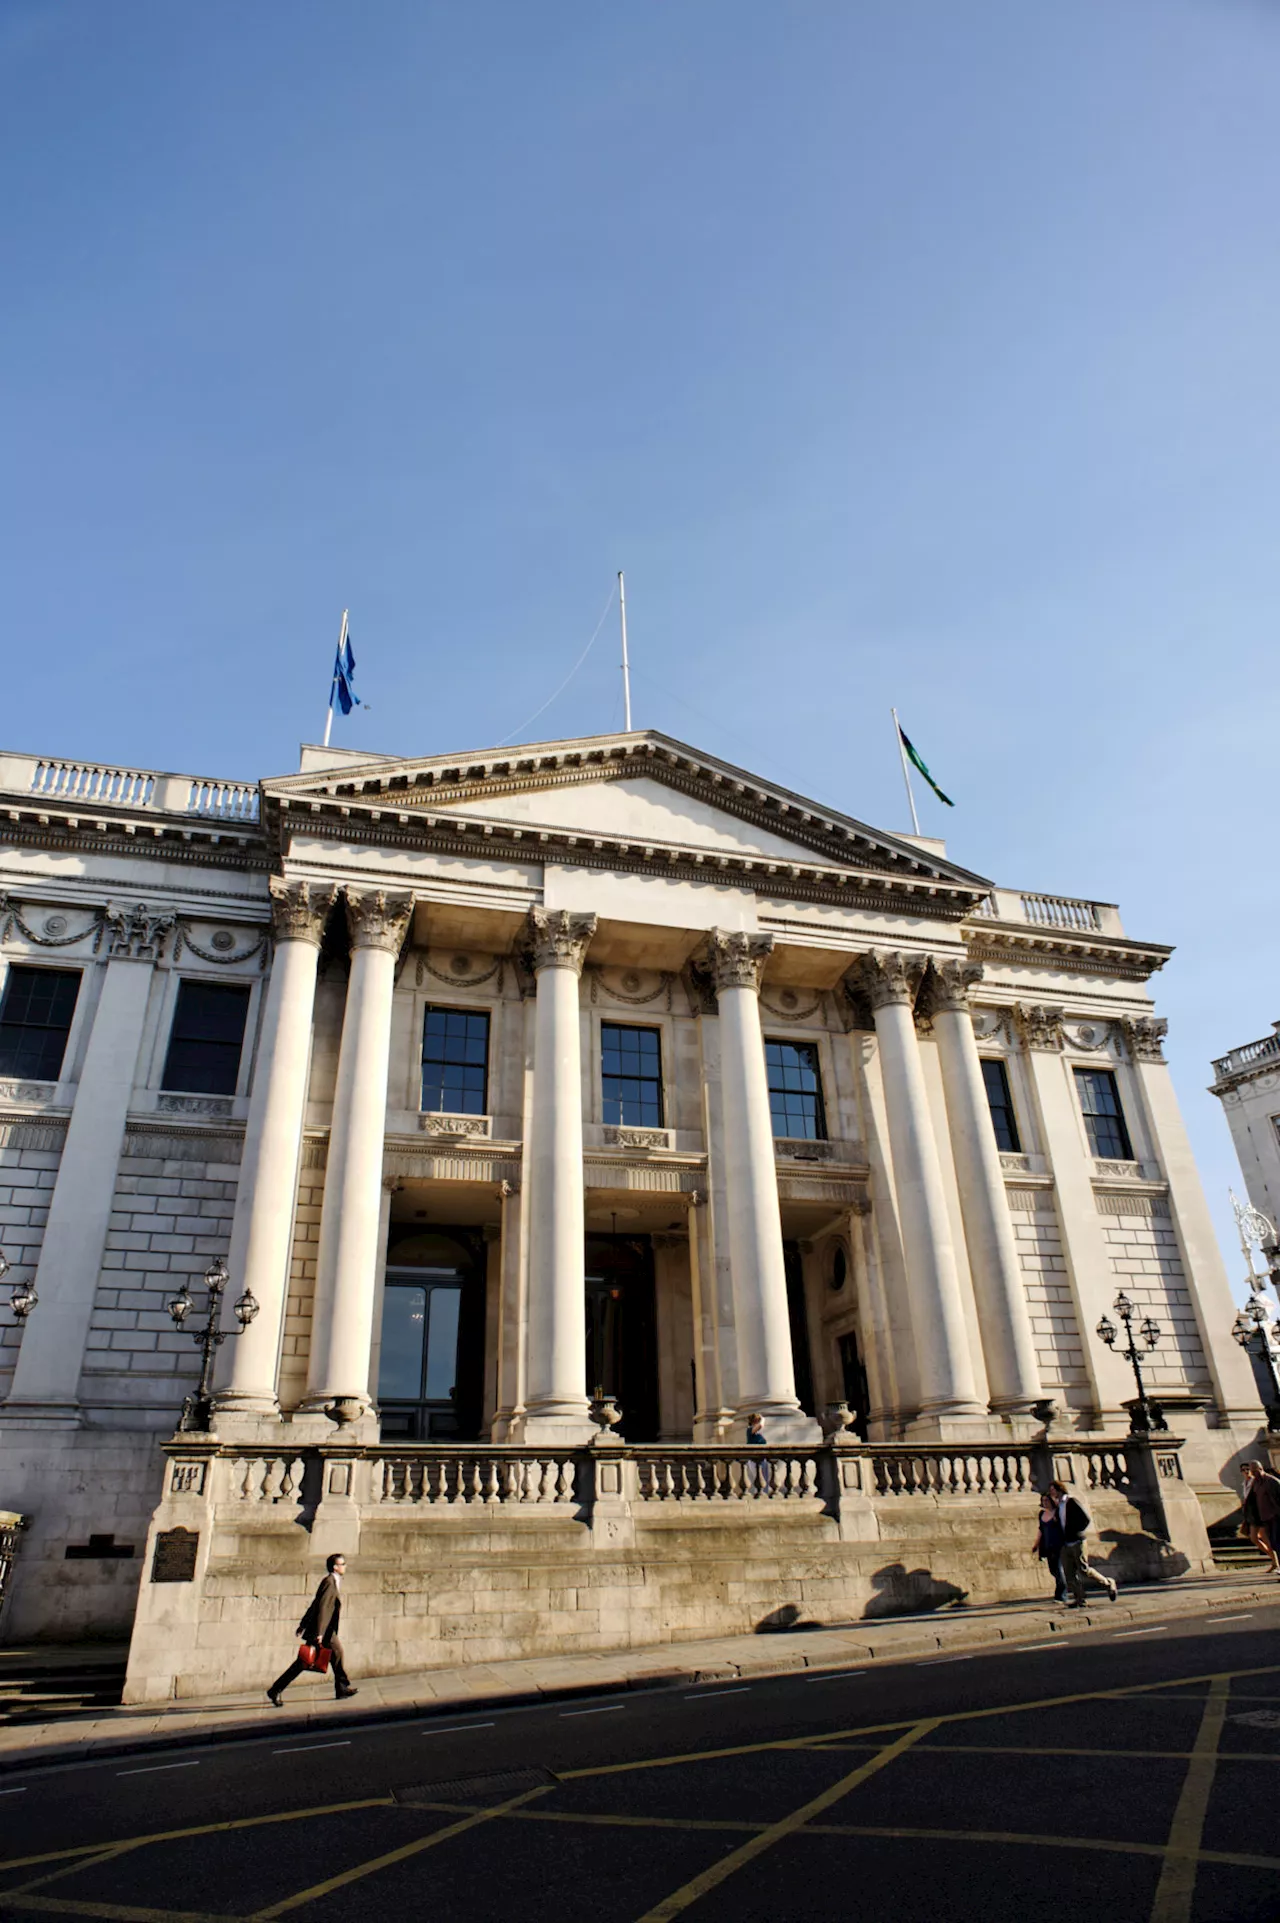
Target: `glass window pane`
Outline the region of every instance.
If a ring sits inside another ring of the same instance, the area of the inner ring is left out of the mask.
[[[422,1107],[427,1112],[484,1114],[487,1098],[487,1070],[489,1019],[487,1012],[471,1012],[432,1007],[425,1011],[423,1051]]]
[[[384,1296],[378,1394],[382,1399],[417,1400],[421,1395],[423,1354],[426,1326],[427,1291],[421,1286],[387,1286]]]
[[[810,1044],[765,1041],[765,1056],[774,1136],[801,1139],[826,1139],[826,1129],[822,1098],[817,1047]]]
[[[80,972],[18,966],[10,969],[0,1010],[0,1072],[38,1080],[57,1080],[61,1072],[67,1038],[78,995]]]
[[[447,1400],[453,1392],[456,1379],[457,1352],[461,1294],[461,1288],[438,1287],[431,1290],[428,1335],[425,1396],[429,1400]]]
[[[1019,1152],[1020,1144],[1005,1065],[1001,1060],[983,1059],[981,1066],[994,1131],[999,1149],[1006,1152]]]
[[[663,1105],[660,1038],[657,1031],[609,1023],[601,1023],[601,1057],[604,1118],[608,1123],[658,1127],[663,1126]]]
[[[199,1093],[231,1095],[236,1091],[250,990],[246,987],[183,980],[179,988],[162,1081],[163,1089]]]
[[[1109,1071],[1076,1068],[1075,1076],[1087,1133],[1092,1153],[1100,1159],[1131,1160],[1132,1153],[1114,1075]]]

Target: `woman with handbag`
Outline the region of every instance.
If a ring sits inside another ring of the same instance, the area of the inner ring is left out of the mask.
[[[1045,1562],[1046,1570],[1054,1580],[1056,1602],[1063,1603],[1068,1602],[1068,1593],[1061,1567],[1061,1553],[1065,1532],[1059,1518],[1058,1505],[1050,1490],[1041,1495],[1038,1532],[1032,1552]]]
[[[297,1630],[301,1642],[298,1657],[267,1690],[268,1700],[276,1707],[282,1707],[281,1692],[298,1676],[308,1670],[324,1673],[332,1667],[336,1698],[340,1700],[358,1693],[350,1683],[344,1667],[342,1646],[337,1634],[341,1615],[341,1594],[346,1557],[336,1552],[327,1558],[325,1575]]]

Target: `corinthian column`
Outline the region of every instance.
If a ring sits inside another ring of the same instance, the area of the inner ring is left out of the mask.
[[[759,976],[773,945],[772,936],[713,930],[707,952],[719,1010],[728,1234],[738,1371],[737,1424],[754,1411],[763,1415],[768,1441],[805,1443],[819,1438],[819,1424],[802,1413],[796,1396],[772,1123],[759,1012]]]
[[[1042,1394],[1022,1275],[968,1002],[970,988],[983,977],[980,965],[951,960],[933,965],[933,1026],[939,1054],[951,1141],[991,1399],[994,1412],[1027,1414]]]
[[[967,1427],[987,1414],[978,1397],[964,1322],[964,1313],[941,1170],[914,1025],[913,1000],[920,967],[914,958],[889,951],[862,956],[851,973],[853,984],[869,997],[874,1016],[903,1246],[912,1331],[917,1356],[920,1397],[916,1433],[945,1435],[949,1424],[958,1421]]]
[[[276,1378],[287,1288],[298,1165],[308,1081],[318,953],[326,918],[337,895],[336,886],[270,878],[275,953],[265,999],[229,1253],[229,1267],[237,1289],[249,1287],[260,1304],[260,1314],[222,1352],[228,1360],[225,1385],[217,1397],[219,1410],[259,1416],[277,1414]]]
[[[306,1408],[334,1407],[339,1420],[353,1420],[369,1406],[369,1372],[377,1265],[390,1034],[395,965],[413,907],[412,895],[348,891],[346,905],[352,952],[337,1075],[320,1232]]]
[[[527,1373],[524,1434],[531,1442],[578,1443],[593,1434],[586,1390],[583,1163],[579,983],[587,946],[596,928],[596,916],[531,910],[525,948],[536,977],[535,1041],[531,1137],[525,1143],[529,1236]]]

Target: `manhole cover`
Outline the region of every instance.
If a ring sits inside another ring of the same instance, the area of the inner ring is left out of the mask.
[[[409,1806],[440,1802],[465,1802],[470,1803],[499,1802],[526,1791],[554,1785],[559,1780],[551,1771],[537,1766],[523,1769],[495,1772],[460,1778],[452,1778],[398,1789],[394,1792],[397,1803]]]
[[[1270,1710],[1256,1710],[1233,1716],[1230,1720],[1253,1727],[1264,1728],[1280,1727],[1280,1711]]]

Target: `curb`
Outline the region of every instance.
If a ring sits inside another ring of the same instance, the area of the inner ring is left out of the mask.
[[[675,1690],[740,1679],[764,1679],[807,1671],[832,1674],[871,1662],[888,1666],[896,1660],[919,1661],[956,1645],[992,1651],[1036,1638],[1085,1634],[1113,1624],[1147,1622],[1154,1613],[1185,1620],[1225,1604],[1280,1602],[1280,1589],[1258,1587],[1223,1596],[1151,1597],[1152,1608],[1142,1609],[1117,1604],[1044,1615],[1038,1622],[1023,1620],[1006,1627],[996,1621],[956,1624],[961,1633],[883,1636],[847,1643],[821,1661],[797,1652],[683,1668],[645,1671],[610,1682],[595,1680],[552,1687],[499,1691],[445,1704],[434,1699],[343,1714],[340,1727],[356,1731],[399,1722],[423,1722],[499,1709],[512,1710],[624,1693]],[[149,1752],[231,1745],[263,1739],[266,1735],[294,1736],[336,1727],[331,1712],[318,1709],[269,1721],[262,1717],[217,1728],[76,1741],[0,1752],[0,1778],[41,1769],[124,1758]],[[884,1618],[886,1625],[911,1618]]]

